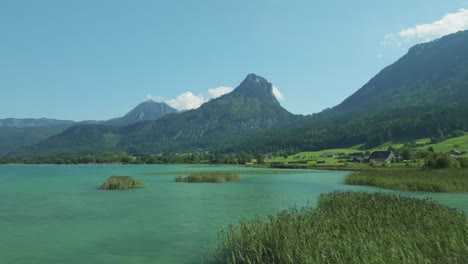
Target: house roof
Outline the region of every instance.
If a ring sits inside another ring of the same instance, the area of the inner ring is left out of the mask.
[[[373,151],[369,157],[369,159],[373,160],[372,159],[376,160],[381,159],[385,160],[386,159],[394,152],[390,151]]]
[[[348,154],[349,157],[360,157],[364,156],[364,153],[360,152],[356,152]]]

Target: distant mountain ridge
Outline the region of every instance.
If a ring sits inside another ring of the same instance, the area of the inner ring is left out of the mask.
[[[211,100],[198,108],[175,115],[167,115],[155,121],[140,122],[118,128],[100,125],[85,125],[75,126],[33,147],[23,149],[22,153],[49,154],[96,152],[107,150],[124,150],[133,153],[158,153],[170,151],[196,150],[228,145],[273,127],[280,126],[290,123],[295,117],[281,106],[273,94],[272,85],[265,79],[254,74],[249,74],[241,84],[232,92]]]
[[[167,114],[174,113],[178,111],[164,103],[160,103],[149,100],[138,105],[122,117],[112,119],[105,121],[83,121],[77,122],[69,120],[62,120],[42,118],[36,119],[32,118],[18,119],[12,118],[0,119],[0,156],[4,155],[13,150],[23,147],[36,144],[60,133],[73,126],[86,124],[90,125],[103,124],[108,125],[121,126],[147,120],[155,120]]]
[[[111,119],[104,122],[105,124],[114,125],[126,125],[142,121],[146,121],[155,120],[165,115],[173,113],[177,113],[177,110],[162,102],[155,102],[150,99],[145,102],[141,103],[122,117],[118,118]]]
[[[305,117],[284,129],[269,131],[243,143],[241,148],[263,150],[270,148],[304,150],[316,150],[329,148],[346,147],[362,144],[365,149],[393,140],[408,140],[427,137],[439,137],[457,130],[468,130],[468,70],[468,31],[461,31],[427,43],[419,44],[411,48],[408,53],[391,65],[381,71],[360,89],[336,106],[314,115]]]
[[[380,72],[361,88],[338,105],[314,115],[306,116],[293,115],[283,108],[274,96],[272,90],[272,84],[265,79],[254,74],[249,74],[233,92],[207,102],[197,109],[184,112],[176,115],[170,114],[153,121],[144,121],[120,127],[101,125],[83,125],[75,126],[34,146],[21,149],[11,155],[49,155],[91,153],[106,151],[126,151],[132,154],[199,151],[206,150],[229,153],[241,151],[249,151],[257,153],[266,153],[280,150],[295,151],[345,147],[360,145],[364,148],[370,148],[392,140],[408,140],[429,137],[443,138],[445,134],[460,130],[468,131],[468,57],[468,30],[446,36],[434,41],[414,46],[400,59]]]
[[[450,104],[458,102],[466,102],[468,98],[467,88],[468,84],[468,31],[461,31],[427,43],[419,44],[410,48],[407,54],[391,65],[385,68],[360,89],[334,108],[339,111],[352,109],[367,108],[371,105],[383,108],[392,108],[409,105],[426,104]]]
[[[3,127],[15,127],[19,128],[28,127],[35,127],[54,126],[67,125],[75,123],[74,121],[68,120],[46,119],[48,118],[6,118],[4,119],[0,119],[0,128]]]
[[[228,145],[265,130],[291,122],[296,117],[281,106],[272,92],[272,84],[262,77],[250,73],[241,84],[231,92],[208,102],[196,109],[185,112],[175,116],[166,116],[154,122],[146,123],[138,123],[121,129],[124,136],[119,146],[133,153],[148,153],[170,151],[182,151],[190,149],[205,149]]]

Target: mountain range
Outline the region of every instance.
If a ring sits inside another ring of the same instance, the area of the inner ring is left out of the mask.
[[[466,106],[468,102],[468,31],[461,31],[427,43],[419,44],[413,47],[401,58],[381,71],[360,89],[336,106],[320,113],[307,117],[283,130],[271,131],[269,135],[263,135],[255,139],[255,142],[249,142],[244,146],[275,146],[279,148],[292,147],[300,149],[323,149],[333,147],[346,147],[364,143],[364,148],[370,148],[391,140],[408,140],[427,137],[439,136],[457,130],[468,130],[468,110]]]
[[[102,124],[122,126],[141,121],[155,120],[167,114],[174,113],[178,111],[164,103],[156,102],[148,100],[140,104],[123,116],[105,121],[92,121],[92,120],[77,122],[69,120],[62,120],[42,118],[37,119],[31,118],[20,119],[16,118],[12,118],[0,119],[0,156],[24,146],[28,146],[36,144],[53,136],[59,134],[69,128],[76,125],[91,124]]]
[[[165,115],[178,112],[177,110],[162,102],[155,102],[152,100],[148,100],[145,102],[141,103],[122,117],[111,119],[104,122],[104,124],[115,125],[120,125],[118,126],[126,125],[142,121],[146,121],[155,120]]]
[[[170,114],[166,111],[164,116],[150,121],[140,121],[138,113],[127,114],[131,120],[136,120],[141,122],[131,123],[121,122],[122,126],[116,126],[110,121],[97,124],[78,124],[35,145],[21,148],[9,154],[13,156],[32,155],[51,155],[89,153],[95,153],[105,151],[126,151],[132,154],[199,151],[204,150],[223,152],[251,151],[263,153],[282,150],[315,150],[336,147],[345,147],[362,144],[364,148],[375,146],[390,140],[403,139],[410,140],[418,138],[440,136],[456,130],[468,130],[468,110],[465,106],[468,102],[468,30],[443,37],[434,41],[414,46],[400,59],[380,72],[361,88],[338,105],[314,115],[306,116],[291,114],[281,106],[272,93],[272,84],[262,77],[250,73],[234,91],[205,103],[200,108],[176,114]]]
[[[35,145],[18,150],[17,155],[43,155],[58,155],[68,153],[92,153],[102,151],[127,151],[133,154],[156,153],[175,151],[183,152],[225,147],[266,130],[292,122],[297,117],[280,106],[272,90],[272,84],[263,78],[254,74],[249,74],[241,84],[232,92],[211,100],[197,109],[186,111],[182,113],[167,115],[153,121],[139,122],[125,126],[119,127],[106,124],[84,124],[71,127],[61,133]]]

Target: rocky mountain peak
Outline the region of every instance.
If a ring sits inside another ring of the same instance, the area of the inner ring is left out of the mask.
[[[273,85],[264,78],[253,73],[248,75],[241,83],[232,93],[234,96],[253,97],[264,100],[265,99],[269,99],[274,100],[276,103],[277,101],[273,93]]]

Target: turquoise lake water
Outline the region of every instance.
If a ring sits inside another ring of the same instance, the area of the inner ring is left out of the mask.
[[[216,242],[217,232],[228,225],[256,215],[263,216],[294,206],[314,204],[319,194],[336,190],[388,191],[370,187],[343,185],[343,179],[347,172],[317,171],[294,171],[255,169],[242,167],[216,166],[144,165],[132,166],[110,165],[78,165],[74,166],[42,165],[0,165],[0,263],[16,264],[43,263],[53,264],[96,263],[108,264],[155,263],[167,264],[176,263],[202,263]],[[173,182],[173,178],[188,171],[237,170],[242,181],[218,184],[208,183],[202,184],[180,183]],[[145,188],[123,191],[104,191],[96,188],[110,175],[127,175],[143,180],[148,184]],[[429,197],[451,207],[456,207],[468,213],[468,194],[444,194],[391,192],[423,198]]]

